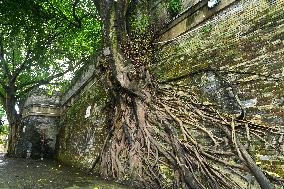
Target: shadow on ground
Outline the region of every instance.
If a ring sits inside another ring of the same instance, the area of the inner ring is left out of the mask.
[[[99,178],[95,178],[91,175],[88,175],[75,169],[70,167],[64,166],[54,161],[50,160],[43,160],[45,161],[38,160],[15,158],[5,158],[3,153],[0,153],[0,189],[37,189],[41,188],[48,189],[80,189],[78,188],[87,189],[130,189],[130,187],[124,186],[114,182],[110,182]]]

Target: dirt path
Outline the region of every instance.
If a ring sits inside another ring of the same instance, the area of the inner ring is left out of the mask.
[[[125,187],[121,185],[111,182],[96,178],[90,175],[87,175],[73,168],[61,165],[54,161],[48,160],[41,161],[41,160],[24,159],[18,158],[4,158],[4,154],[0,152],[0,189],[37,189],[41,188],[48,189],[77,189],[81,188],[86,189],[130,189],[130,187]]]

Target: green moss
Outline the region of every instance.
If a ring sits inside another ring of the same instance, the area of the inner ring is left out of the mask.
[[[170,0],[168,7],[168,11],[171,16],[173,17],[177,15],[179,15],[177,14],[181,11],[182,5],[181,0]]]
[[[208,66],[219,67],[225,66],[229,68],[232,66],[236,66],[240,64],[237,69],[262,73],[267,69],[273,71],[281,68],[281,64],[277,63],[272,65],[268,64],[266,65],[260,60],[254,60],[266,54],[268,59],[272,54],[281,49],[282,45],[276,45],[270,42],[282,39],[283,35],[281,30],[284,30],[278,25],[284,21],[279,17],[283,15],[284,11],[272,8],[270,9],[265,9],[253,17],[252,18],[247,16],[248,12],[243,11],[242,14],[237,16],[233,15],[227,19],[222,21],[216,25],[208,24],[189,35],[178,40],[163,46],[159,54],[158,63],[151,65],[152,71],[160,81],[170,78],[179,76],[186,73]],[[239,19],[241,16],[245,21],[245,27],[241,27],[243,19]],[[240,27],[243,30],[235,30]],[[259,64],[255,64],[255,61],[259,61]],[[260,26],[261,30],[256,31]],[[249,62],[246,64],[241,64],[244,62]],[[253,64],[255,66],[250,66],[249,64]],[[186,58],[179,59],[184,56]]]
[[[149,16],[147,14],[143,13],[140,13],[142,14],[138,16],[140,17],[132,16],[131,19],[130,23],[131,29],[136,35],[140,35],[144,33],[149,26],[150,20]]]
[[[129,21],[131,32],[132,34],[137,37],[145,33],[149,27],[150,25],[150,18],[148,10],[148,2],[142,1],[144,2],[138,2],[138,3],[135,8],[130,14],[130,23]]]
[[[106,90],[100,82],[96,80],[94,80],[89,88],[85,88],[80,94],[78,94],[73,104],[68,108],[66,113],[62,117],[61,124],[63,125],[60,138],[60,143],[61,149],[59,150],[58,159],[68,164],[76,167],[85,168],[89,168],[91,165],[91,160],[95,159],[97,154],[100,150],[103,141],[102,137],[104,137],[105,133],[104,126],[107,112],[104,111],[105,105],[108,98]],[[90,118],[85,118],[86,110],[88,106],[92,106]]]
[[[206,33],[207,33],[211,32],[213,27],[212,24],[211,25],[210,23],[202,27],[201,32]]]
[[[174,170],[171,168],[165,165],[160,165],[159,167],[161,174],[165,180],[167,182],[171,183],[172,181],[173,179],[174,181]]]
[[[1,122],[0,125],[0,135],[4,134],[2,135],[4,135],[8,134],[9,130],[9,126],[6,124],[1,125]],[[1,120],[0,119],[0,121],[1,121]]]

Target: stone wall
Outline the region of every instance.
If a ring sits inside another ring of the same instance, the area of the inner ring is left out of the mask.
[[[152,11],[152,18],[154,23],[159,25],[161,26],[165,26],[170,23],[170,22],[175,20],[183,14],[189,10],[187,9],[189,9],[194,6],[200,2],[200,0],[182,0],[178,1],[178,0],[176,1],[180,3],[180,9],[175,16],[170,14],[170,4],[171,0],[153,0],[149,2],[151,13]]]
[[[31,150],[31,157],[35,158],[44,157],[53,157],[55,152],[56,141],[56,137],[58,133],[58,129],[57,126],[59,121],[60,111],[60,93],[49,94],[46,90],[42,89],[38,89],[31,92],[24,104],[23,110],[22,114],[23,114],[22,122],[20,126],[20,138],[16,146],[16,155],[22,157],[27,157],[27,150]]]
[[[189,7],[176,18],[167,24],[165,28],[163,28],[160,32],[160,40],[164,41],[169,40],[170,40],[176,37],[197,26],[219,12],[225,9],[234,3],[239,2],[236,0],[223,0],[221,1],[212,8],[208,7],[208,2],[207,0],[204,0],[200,1],[195,1],[191,3]]]
[[[158,64],[153,65],[152,69],[156,76],[161,81],[177,77],[209,67],[221,71],[228,83],[239,89],[238,93],[244,105],[248,107],[248,112],[253,111],[259,111],[259,118],[271,124],[278,123],[283,123],[283,95],[282,91],[284,70],[283,65],[283,29],[284,2],[280,1],[276,1],[273,5],[264,0],[262,1],[240,1],[201,25],[197,28],[171,41],[166,43],[160,47]],[[200,85],[195,90],[201,87],[205,93],[213,95],[211,90],[219,88],[213,73],[209,73],[205,76],[200,75],[191,82],[196,85]],[[261,116],[263,114],[267,115],[265,117]],[[251,101],[255,101],[254,105]]]
[[[31,148],[31,158],[53,158],[55,153],[56,141],[56,137],[58,133],[57,124],[58,126],[59,119],[58,117],[38,116],[34,115],[30,116],[24,118],[22,122],[22,128],[20,138],[16,147],[16,155],[22,157],[27,157],[27,150]]]
[[[60,124],[60,134],[58,137],[58,159],[63,162],[77,167],[82,168],[89,169],[100,152],[106,135],[104,126],[106,117],[105,106],[107,99],[104,89],[99,81],[95,77],[84,86],[80,88],[75,97],[74,95],[72,102],[71,101],[62,107],[62,112]]]
[[[61,103],[63,106],[66,105],[72,101],[72,98],[76,96],[78,92],[80,92],[83,87],[87,84],[91,82],[90,81],[94,75],[95,69],[95,65],[89,65],[87,70],[84,72],[82,74],[78,80],[79,81],[76,81],[74,85],[62,96]]]
[[[213,7],[209,7],[208,0],[174,0],[156,1],[154,0],[149,2],[151,17],[151,21],[159,35],[160,39],[164,41],[171,39],[180,35],[192,28],[195,27],[215,14],[225,9],[233,3],[238,2],[238,0],[223,0],[215,1],[219,3],[213,5]],[[180,6],[179,10],[173,15],[171,10],[173,6],[171,3],[174,2],[175,6]]]
[[[245,109],[245,118],[258,125],[265,125],[271,128],[280,128],[284,130],[284,95],[283,91],[284,85],[283,79],[284,75],[283,57],[284,53],[284,1],[250,0],[237,1],[222,11],[177,37],[169,38],[165,41],[161,40],[159,43],[159,49],[157,61],[152,66],[152,72],[160,82],[179,80],[183,84],[189,86],[189,90],[194,94],[205,104],[209,104],[216,107],[222,112],[236,117],[241,116],[241,112]],[[284,152],[283,134],[273,137],[264,139],[274,144],[278,144],[279,148],[271,150],[264,141],[259,142],[258,149],[254,151],[259,154],[269,155],[270,149],[275,156],[277,160]],[[278,173],[284,177],[284,172],[278,169]]]
[[[283,107],[284,103],[283,92],[283,78],[284,74],[283,61],[284,2],[269,0],[224,0],[215,8],[209,10],[206,6],[206,1],[182,1],[182,9],[179,15],[174,18],[167,13],[168,1],[151,1],[152,22],[161,30],[161,37],[157,44],[158,50],[155,63],[151,65],[151,70],[160,83],[174,78],[183,77],[182,82],[189,86],[191,91],[199,96],[203,103],[211,104],[217,107],[220,111],[238,116],[244,108],[246,118],[257,124],[262,124],[272,127],[283,127]],[[86,73],[86,78],[63,97],[63,104],[60,125],[60,132],[58,144],[58,158],[62,161],[83,168],[90,168],[98,155],[103,144],[105,136],[104,126],[106,117],[105,109],[107,97],[101,83],[97,80],[96,69]],[[278,138],[270,138],[279,142],[280,148],[284,150],[283,142]],[[240,100],[236,103],[236,96]]]

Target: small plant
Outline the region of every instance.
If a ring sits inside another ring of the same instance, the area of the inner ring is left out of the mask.
[[[149,20],[149,16],[145,15],[147,14],[140,13],[137,17],[137,15],[135,15],[136,17],[133,16],[131,19],[130,25],[132,30],[136,35],[140,35],[144,33],[147,29],[149,26],[150,21]]]
[[[4,124],[2,125],[0,125],[0,135],[3,134],[8,134],[8,128],[9,130],[8,125]]]
[[[204,33],[208,33],[211,32],[211,31],[213,27],[211,24],[209,24],[205,26],[200,30]]]
[[[181,11],[182,5],[181,0],[170,0],[168,8],[168,11],[172,17],[176,16]]]

